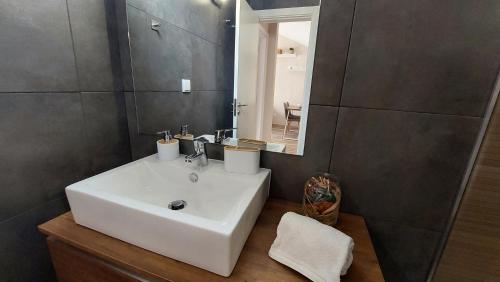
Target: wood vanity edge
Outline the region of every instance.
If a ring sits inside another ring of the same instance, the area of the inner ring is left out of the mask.
[[[300,204],[271,198],[266,204],[251,233],[240,256],[232,275],[226,278],[184,263],[160,255],[143,249],[76,224],[70,211],[38,226],[39,231],[48,236],[48,240],[57,240],[97,258],[134,275],[156,281],[196,281],[200,279],[214,281],[253,281],[257,280],[266,281],[307,281],[303,276],[291,269],[269,258],[267,252],[276,235],[276,228],[282,215],[288,211],[301,213],[302,208]],[[353,238],[355,243],[353,263],[346,276],[342,276],[342,281],[384,281],[383,276],[364,219],[360,216],[341,213],[339,223],[336,227]]]

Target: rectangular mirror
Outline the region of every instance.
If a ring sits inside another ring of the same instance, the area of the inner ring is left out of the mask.
[[[126,0],[130,52],[133,81],[134,105],[129,105],[128,109],[134,109],[139,135],[153,135],[159,131],[169,129],[177,133],[183,125],[189,124],[190,137],[203,136],[211,142],[226,145],[249,146],[275,152],[303,155],[304,147],[320,5],[320,0],[283,1],[245,0]]]

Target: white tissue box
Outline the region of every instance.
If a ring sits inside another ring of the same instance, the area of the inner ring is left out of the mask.
[[[251,174],[255,174],[259,172],[260,166],[260,150],[256,148],[251,148],[232,146],[225,146],[224,149],[224,167],[226,171],[232,173]]]

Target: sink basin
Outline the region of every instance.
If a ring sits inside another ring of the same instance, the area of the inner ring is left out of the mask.
[[[66,192],[75,221],[79,224],[124,241],[154,252],[207,270],[223,276],[230,276],[247,238],[268,196],[270,180],[270,170],[262,169],[255,175],[232,174],[224,171],[223,161],[209,160],[209,165],[198,170],[192,165],[185,164],[183,157],[169,162],[159,161],[156,155],[152,155],[68,186]],[[185,200],[185,206],[174,204],[175,211],[169,204],[178,200]]]

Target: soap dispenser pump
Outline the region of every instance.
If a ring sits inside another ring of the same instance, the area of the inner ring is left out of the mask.
[[[165,130],[163,131],[157,132],[158,135],[164,135],[163,141],[164,139],[165,143],[170,143],[172,139],[173,139],[171,134],[171,130]]]
[[[180,129],[180,132],[173,137],[175,138],[185,140],[194,140],[194,135],[189,133],[188,131],[189,125],[187,124],[183,125],[182,125]]]
[[[159,135],[163,135],[164,138],[157,141],[157,143],[158,159],[164,161],[170,161],[178,158],[179,156],[179,141],[176,139],[172,138],[171,131],[169,130],[165,130],[157,133]]]

